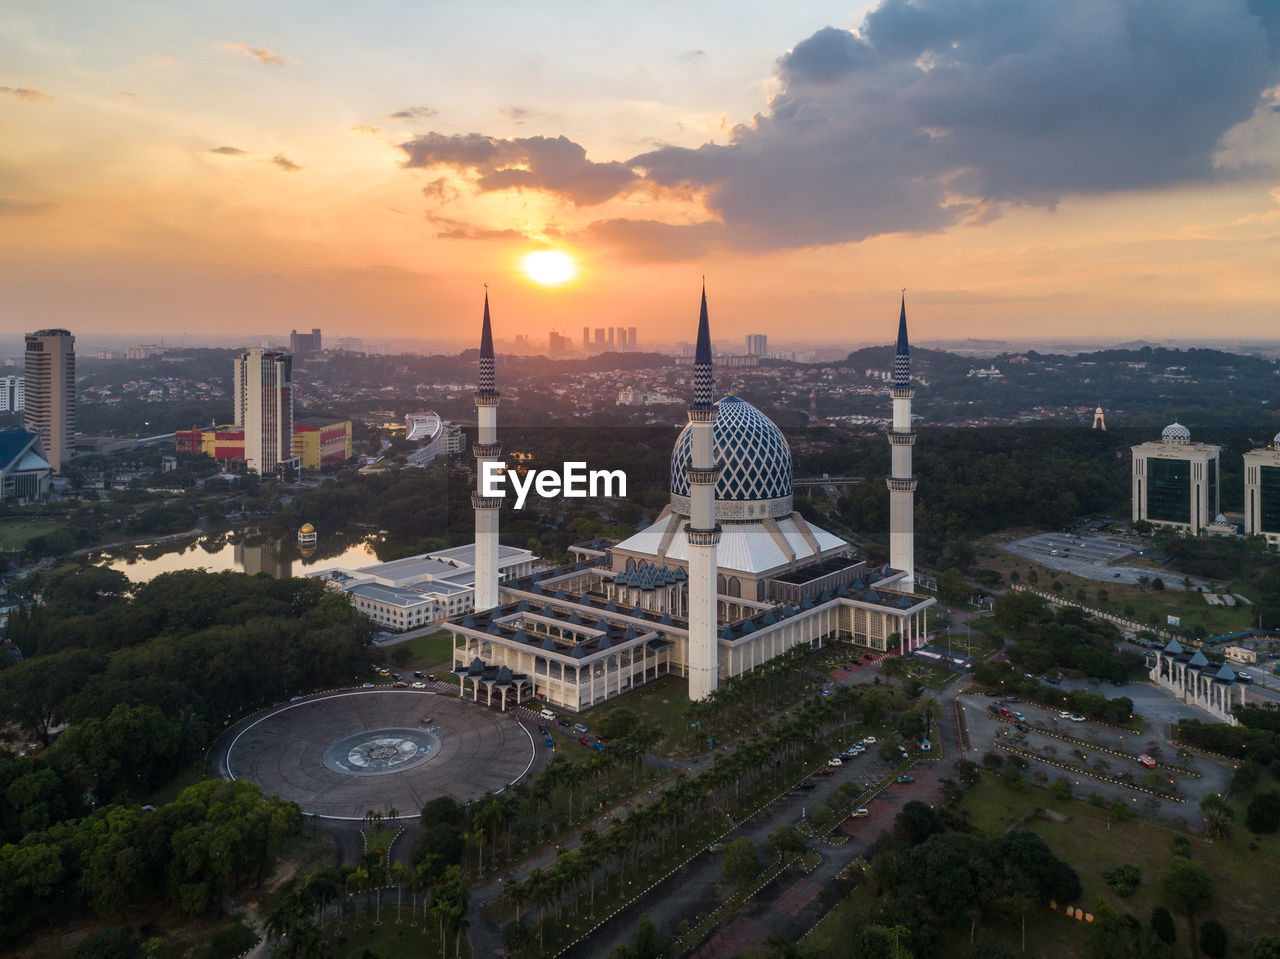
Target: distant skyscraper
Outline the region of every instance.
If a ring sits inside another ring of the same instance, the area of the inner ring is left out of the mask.
[[[590,328],[584,325],[582,336],[582,349],[585,354],[590,352],[590,346],[591,342],[590,337]]]
[[[25,381],[23,376],[8,376],[0,377],[0,412],[20,413],[24,411],[25,387]]]
[[[628,328],[628,342],[627,344],[629,349],[633,350],[637,349],[637,328],[633,326]]]
[[[561,356],[570,351],[571,339],[555,331],[551,331],[549,335],[548,355],[552,357]]]
[[[604,328],[595,328],[595,336],[594,340],[596,348],[602,351],[606,345]]]
[[[299,356],[322,352],[322,344],[321,329],[313,328],[310,333],[299,333],[295,330],[291,330],[290,343],[290,349],[293,354]]]
[[[767,335],[763,334],[746,334],[746,353],[750,355],[766,356],[768,347],[767,342]]]
[[[292,355],[252,347],[234,360],[234,398],[236,423],[244,427],[246,466],[262,475],[274,473],[281,463],[292,458],[293,422]]]
[[[1273,438],[1271,446],[1244,453],[1245,487],[1245,532],[1249,534],[1264,535],[1270,545],[1280,545],[1280,433]]]
[[[620,351],[625,351],[628,347],[627,329],[622,327],[617,327],[616,331],[617,337],[617,349]]]
[[[25,428],[39,436],[49,462],[55,472],[60,472],[72,456],[76,419],[75,396],[75,338],[65,329],[49,329],[26,335],[25,366]]]
[[[615,349],[615,329],[611,327],[607,329],[607,339],[608,349],[611,351]]]

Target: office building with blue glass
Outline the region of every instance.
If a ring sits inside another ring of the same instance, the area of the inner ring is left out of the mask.
[[[1245,534],[1264,535],[1271,546],[1280,546],[1280,434],[1277,434],[1269,447],[1244,453],[1245,490]]]
[[[1219,468],[1220,446],[1192,442],[1188,428],[1175,422],[1164,429],[1160,440],[1132,446],[1132,520],[1172,526],[1197,534],[1214,522],[1219,513],[1220,473]]]

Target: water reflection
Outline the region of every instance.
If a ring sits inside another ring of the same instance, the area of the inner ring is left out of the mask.
[[[237,530],[193,539],[166,541],[149,545],[111,548],[95,553],[91,561],[123,572],[134,583],[146,582],[163,573],[182,570],[203,569],[210,572],[239,571],[251,574],[264,573],[279,578],[336,568],[366,565],[378,562],[377,549],[387,550],[386,537],[370,534],[322,536],[314,548],[300,549],[294,537],[279,538],[252,530]]]

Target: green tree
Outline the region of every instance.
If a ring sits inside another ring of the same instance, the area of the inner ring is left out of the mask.
[[[1206,829],[1209,835],[1218,838],[1225,838],[1229,835],[1234,816],[1234,811],[1230,804],[1218,794],[1208,794],[1198,804],[1206,824]]]
[[[1176,940],[1176,927],[1171,914],[1167,908],[1161,905],[1153,909],[1150,921],[1150,926],[1161,942],[1171,946]]]
[[[1202,865],[1182,856],[1175,856],[1169,866],[1161,872],[1157,880],[1157,887],[1162,901],[1171,911],[1183,914],[1187,920],[1193,959],[1199,959],[1199,941],[1195,916],[1211,906],[1214,894],[1214,882]]]
[[[1280,959],[1280,936],[1273,934],[1262,934],[1255,939],[1250,953],[1250,959]]]
[[[1220,959],[1226,955],[1228,946],[1228,937],[1226,929],[1221,922],[1214,918],[1209,918],[1201,924],[1199,935],[1199,943],[1201,951],[1211,959]]]
[[[1272,787],[1256,794],[1247,807],[1246,824],[1251,831],[1257,833],[1273,833],[1280,829],[1280,787]]]
[[[806,847],[803,837],[793,826],[783,825],[770,834],[767,841],[767,848],[771,854],[781,859],[785,863],[794,857],[803,853]]]
[[[633,934],[632,943],[635,959],[658,959],[661,953],[661,948],[658,939],[656,927],[651,917],[646,913],[641,916]]]
[[[742,892],[751,881],[759,875],[761,868],[758,851],[754,842],[745,836],[732,841],[723,851],[723,880]]]

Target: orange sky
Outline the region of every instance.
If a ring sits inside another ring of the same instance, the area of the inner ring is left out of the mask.
[[[766,332],[774,344],[884,340],[901,286],[909,289],[914,339],[973,337],[1274,337],[1280,296],[1280,180],[1274,166],[1280,141],[1275,48],[1242,12],[1221,26],[1221,50],[1203,42],[1204,71],[1247,61],[1235,82],[1125,140],[1132,118],[1095,96],[1080,107],[1054,86],[1009,103],[985,52],[964,58],[971,36],[959,27],[952,65],[885,54],[906,30],[872,5],[823,5],[782,13],[726,38],[719,3],[667,30],[680,6],[662,3],[615,24],[603,10],[569,24],[567,4],[531,11],[512,3],[510,35],[487,36],[466,11],[439,12],[392,4],[368,24],[298,3],[264,16],[247,3],[211,13],[133,6],[134,24],[85,6],[0,11],[0,288],[7,334],[58,324],[83,334],[236,335],[321,326],[329,337],[466,339],[487,281],[499,338],[559,330],[578,340],[582,326],[639,326],[642,344],[691,339],[700,275],[706,274],[716,340],[735,343],[744,332]],[[578,277],[555,288],[532,283],[519,267],[525,253],[552,247],[575,258]],[[1128,64],[1120,43],[1114,58],[1095,69],[1138,91],[1160,64]],[[408,142],[436,133],[427,163],[410,168]],[[1055,136],[1072,148],[1110,130],[1054,171]],[[1165,33],[1199,38],[1212,30],[1171,20]],[[1202,91],[1200,77],[1171,74],[1158,83]],[[657,243],[636,239],[635,226],[661,226]],[[1150,157],[1173,159],[1143,183]],[[498,160],[466,160],[477,147],[497,151]],[[552,154],[539,139],[565,137]],[[985,4],[973,0],[975,34]],[[1187,62],[1172,40],[1169,61]]]

